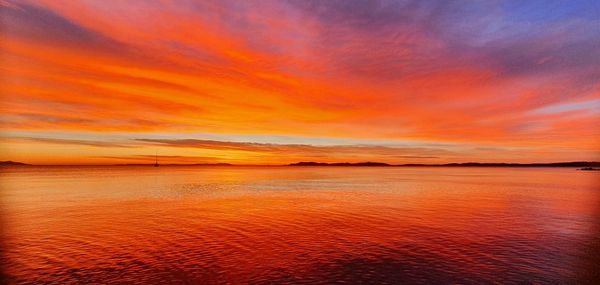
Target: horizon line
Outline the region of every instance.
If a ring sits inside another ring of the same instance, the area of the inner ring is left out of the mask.
[[[346,167],[353,166],[384,167],[439,166],[495,166],[516,167],[520,166],[525,167],[529,166],[533,167],[538,166],[567,167],[600,166],[600,161],[575,161],[543,162],[522,163],[512,162],[457,162],[430,164],[424,163],[407,163],[397,164],[367,161],[363,162],[323,162],[304,161],[295,163],[279,164],[243,164],[221,163],[174,163],[158,164],[161,166],[218,166],[222,167],[233,166],[252,166],[256,167],[288,166],[300,167],[323,166],[337,166]],[[14,161],[0,161],[0,166],[80,166],[153,166],[155,163],[132,163],[110,164],[33,164]]]

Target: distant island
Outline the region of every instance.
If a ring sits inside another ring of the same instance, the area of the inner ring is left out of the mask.
[[[436,164],[391,164],[379,162],[369,162],[349,163],[345,162],[341,163],[332,163],[310,162],[302,162],[287,164],[290,166],[385,166],[408,167],[580,167],[584,170],[595,170],[595,167],[600,167],[600,162],[576,161],[578,162],[567,162],[545,163],[480,163],[474,162],[458,163]]]
[[[588,167],[584,167],[582,168],[578,168],[578,170],[587,171],[600,171],[600,168]]]
[[[0,161],[0,166],[30,166],[30,164],[23,163],[19,162],[9,161]]]
[[[36,165],[23,163],[19,162],[9,161],[0,161],[0,166],[142,166],[155,165],[153,164],[142,164],[138,163],[134,164],[95,164],[97,165],[89,164],[78,165],[76,164],[72,164],[66,165],[68,164],[60,165],[62,164],[50,165]],[[225,163],[198,163],[194,164],[161,164],[161,166],[233,166],[233,164]]]
[[[310,162],[299,162],[297,163],[293,163],[288,165],[291,166],[393,166],[393,165],[385,163],[377,162],[369,162],[349,163],[345,162],[341,163],[330,163]]]

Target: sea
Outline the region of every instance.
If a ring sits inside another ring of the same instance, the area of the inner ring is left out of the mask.
[[[596,261],[600,202],[600,172],[580,171],[573,168],[447,167],[217,166],[30,166],[26,167],[1,167],[0,172],[0,233],[3,278],[7,284],[572,284],[585,283]]]

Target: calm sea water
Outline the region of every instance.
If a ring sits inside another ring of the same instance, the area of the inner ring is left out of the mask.
[[[569,283],[576,279],[590,250],[586,247],[597,233],[594,225],[600,200],[600,173],[578,171],[568,168],[435,168],[321,167],[25,167],[1,169],[0,192],[4,269],[11,283],[124,283],[135,284],[189,283],[208,284],[300,284],[337,283],[410,284]]]

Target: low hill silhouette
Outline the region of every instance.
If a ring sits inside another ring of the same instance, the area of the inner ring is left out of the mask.
[[[301,162],[289,164],[289,166],[400,166],[421,167],[419,166],[435,167],[439,166],[448,167],[600,167],[600,162],[577,161],[575,162],[567,162],[545,163],[482,163],[474,162],[458,163],[436,164],[391,164],[379,162],[371,162],[349,163],[348,162],[336,163],[308,162]]]
[[[288,164],[291,166],[393,166],[391,165],[386,163],[376,162],[368,162],[350,163],[346,162],[340,163],[330,163],[310,162],[300,162],[296,163]]]
[[[31,164],[22,163],[20,162],[10,161],[0,161],[0,166],[27,166]]]

